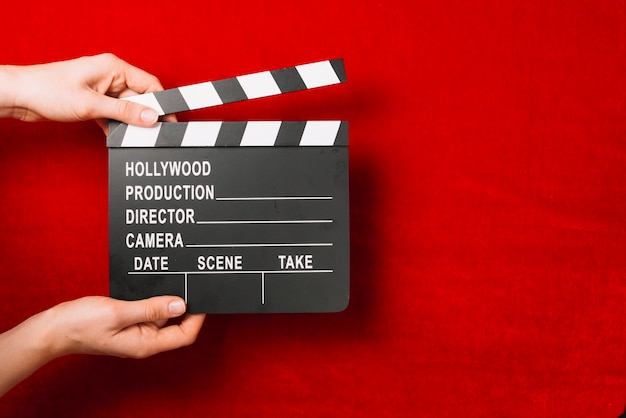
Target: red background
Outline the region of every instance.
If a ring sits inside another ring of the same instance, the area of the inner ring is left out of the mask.
[[[140,361],[101,357],[73,356],[53,361],[0,400],[0,416],[130,417],[175,416],[364,416],[617,417],[626,406],[626,29],[626,9],[621,1],[445,1],[424,3],[406,0],[289,2],[135,1],[84,2],[68,0],[48,5],[17,1],[3,7],[0,31],[2,62],[17,64],[46,62],[109,51],[156,75],[169,87],[343,56],[349,81],[346,85],[181,114],[180,120],[345,119],[350,121],[352,303],[344,313],[305,315],[217,315],[208,317],[197,343],[193,346]],[[104,136],[94,123],[28,123],[0,120],[0,270],[1,280],[0,329],[5,330],[53,304],[85,295],[108,293],[107,224],[107,153]]]

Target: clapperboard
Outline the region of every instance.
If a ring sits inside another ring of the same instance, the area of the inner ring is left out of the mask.
[[[220,121],[162,122],[151,128],[141,128],[111,121],[107,143],[109,154],[109,213],[110,293],[113,298],[133,300],[159,295],[179,295],[187,301],[189,312],[223,313],[330,312],[344,310],[349,300],[348,124],[344,121],[254,121],[224,122]],[[187,86],[128,98],[151,107],[163,115],[346,82],[343,60],[336,59]]]

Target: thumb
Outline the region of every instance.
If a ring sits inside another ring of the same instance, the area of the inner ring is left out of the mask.
[[[158,120],[158,115],[157,111],[147,106],[133,102],[128,100],[124,100],[107,96],[100,96],[93,118],[111,119],[133,125],[147,127],[154,125]]]
[[[182,298],[175,296],[158,296],[147,299],[134,301],[123,301],[122,316],[127,325],[148,322],[155,322],[177,317],[183,314],[186,310],[185,302]]]

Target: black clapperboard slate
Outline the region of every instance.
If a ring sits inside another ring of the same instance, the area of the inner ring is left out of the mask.
[[[346,121],[314,121],[294,122],[274,121],[158,123],[154,128],[140,128],[112,121],[107,142],[109,150],[109,213],[110,293],[113,298],[133,300],[160,295],[177,295],[186,299],[190,313],[336,312],[346,308],[349,298],[349,206],[348,183],[348,126]],[[346,82],[343,60],[337,59],[259,73],[136,96],[128,99],[154,108],[161,115]]]

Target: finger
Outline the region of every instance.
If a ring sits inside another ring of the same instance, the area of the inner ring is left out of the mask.
[[[191,314],[184,317],[180,324],[176,325],[171,325],[160,329],[155,339],[154,344],[151,349],[152,354],[159,352],[171,350],[190,345],[195,342],[204,321],[206,314]]]
[[[131,89],[127,88],[117,94],[117,96],[115,97],[121,98],[125,98],[135,96],[141,94]]]
[[[93,98],[95,102],[89,115],[86,115],[88,119],[101,118],[111,119],[138,126],[147,127],[154,125],[158,119],[158,115],[156,111],[150,107],[126,100],[122,100],[102,95],[97,95]]]
[[[178,326],[184,328],[184,332],[191,333],[199,331],[202,326],[204,321],[206,317],[206,314],[187,314]]]
[[[136,301],[120,301],[121,309],[117,312],[121,315],[118,318],[122,326],[150,322],[156,322],[165,319],[174,318],[180,316],[185,312],[186,308],[185,304],[182,298],[175,296],[160,296]]]
[[[109,120],[100,118],[101,119],[95,119],[95,121],[102,130],[103,130],[104,134],[108,136],[108,130]]]
[[[139,93],[133,90],[129,89],[124,89],[126,90],[121,91],[117,97],[120,98],[126,98],[138,95]],[[160,120],[164,121],[165,122],[177,122],[177,118],[175,114],[169,114],[161,117]]]
[[[170,114],[162,117],[162,120],[165,122],[177,122],[177,118],[175,114]]]
[[[95,121],[102,130],[107,137],[109,133],[109,124],[110,120],[109,119],[105,119],[99,118],[100,119],[95,119]],[[164,122],[177,122],[177,118],[176,115],[171,114],[173,115],[168,115],[164,116],[160,119]]]
[[[157,320],[154,324],[159,328],[163,328],[168,323],[169,319],[159,319],[161,320]]]
[[[131,65],[122,60],[121,64],[127,87],[140,94],[145,93],[163,90],[163,87],[157,77],[141,69]]]

